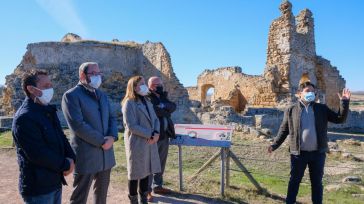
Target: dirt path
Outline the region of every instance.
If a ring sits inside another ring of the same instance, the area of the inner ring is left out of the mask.
[[[16,154],[14,150],[0,149],[0,193],[0,203],[15,204],[22,203],[22,200],[19,194],[18,189],[18,176],[19,172],[17,163],[16,158]],[[165,196],[156,196],[153,203],[174,203],[181,204],[204,203],[231,203],[212,200],[199,195],[183,194],[176,193],[167,197]],[[124,204],[128,203],[127,194],[127,187],[116,183],[112,182],[109,188],[108,195],[108,204]],[[64,186],[63,189],[62,199],[63,203],[69,203],[69,199],[72,191],[72,186]],[[72,185],[72,176],[67,176],[67,182]],[[92,196],[89,196],[88,203],[92,203]]]

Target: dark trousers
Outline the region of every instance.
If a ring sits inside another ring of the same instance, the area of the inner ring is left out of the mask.
[[[152,188],[158,187],[162,187],[163,185],[163,175],[165,168],[168,154],[169,146],[169,138],[167,137],[157,142],[159,155],[160,159],[161,167],[161,172],[159,173],[151,174],[149,177],[149,182],[148,191],[151,192],[152,190]]]
[[[24,203],[27,204],[61,204],[62,194],[62,189],[60,188],[50,193],[36,196],[23,196]]]
[[[139,190],[141,194],[147,192],[148,190],[148,182],[149,178],[148,176],[144,178],[139,180],[129,180],[128,183],[129,192],[129,196],[134,196],[138,194],[138,182],[139,184]]]
[[[292,204],[296,202],[296,197],[299,190],[299,186],[305,171],[307,165],[309,168],[309,172],[311,184],[311,197],[313,204],[321,204],[323,197],[323,189],[322,180],[324,172],[324,168],[326,155],[325,153],[320,153],[316,151],[311,152],[301,151],[300,155],[291,155],[291,169],[290,174],[291,174],[289,182],[287,195],[286,202],[288,204]]]
[[[94,204],[106,204],[106,200],[107,196],[108,188],[110,181],[110,177],[111,169],[103,171],[92,174],[75,174],[74,177],[74,181],[73,185],[74,189],[70,199],[70,203],[73,204],[86,204],[89,191],[93,180],[95,180],[93,187]]]

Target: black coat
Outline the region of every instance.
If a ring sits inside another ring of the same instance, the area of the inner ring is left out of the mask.
[[[173,122],[171,119],[171,115],[176,109],[176,104],[167,98],[168,94],[167,92],[163,92],[163,94],[158,97],[157,95],[152,92],[148,95],[148,97],[153,105],[154,110],[160,122],[160,136],[159,140],[161,140],[167,138],[175,138],[175,131]],[[167,120],[167,127],[166,131],[164,131],[165,127],[164,118],[168,119]],[[163,104],[163,108],[159,105]]]
[[[62,183],[67,184],[62,173],[70,168],[70,164],[66,157],[71,158],[75,161],[75,155],[60,125],[59,119],[56,114],[56,107],[51,105],[43,106],[33,102],[31,98],[26,98],[22,105],[18,110],[15,115],[12,127],[13,138],[15,142],[17,151],[20,174],[19,179],[19,190],[22,196],[35,196],[49,193],[61,188]]]
[[[349,100],[341,100],[339,112],[335,112],[328,108],[327,105],[313,102],[312,103],[313,111],[314,111],[316,134],[317,136],[318,150],[320,152],[328,152],[328,138],[327,136],[328,122],[337,123],[342,123],[346,120],[349,109]],[[274,140],[272,146],[273,150],[277,149],[284,141],[288,135],[289,137],[289,145],[290,153],[296,155],[300,154],[300,141],[301,136],[300,123],[302,108],[302,103],[298,102],[291,106],[285,111],[283,120],[281,125],[277,136]]]

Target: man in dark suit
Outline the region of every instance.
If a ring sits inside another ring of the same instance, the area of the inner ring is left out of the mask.
[[[61,204],[62,184],[66,184],[64,176],[70,175],[74,168],[75,156],[67,139],[63,132],[58,118],[56,112],[56,107],[49,104],[53,95],[53,91],[52,84],[46,72],[38,70],[33,70],[23,77],[22,84],[26,97],[23,103],[16,113],[14,119],[12,129],[13,136],[16,146],[20,171],[19,182],[19,190],[25,203],[38,203]]]
[[[93,181],[95,181],[93,188],[94,199],[94,203],[101,204],[106,204],[107,193],[110,179],[111,168],[116,165],[113,148],[113,144],[118,138],[118,134],[116,116],[116,111],[112,110],[106,94],[98,89],[101,84],[101,74],[98,64],[94,62],[86,62],[79,66],[79,83],[73,88],[69,90],[63,95],[62,102],[62,109],[71,132],[71,145],[77,155],[78,161],[75,168],[74,183],[73,182],[74,190],[70,199],[70,203],[86,203],[89,190]]]
[[[175,134],[174,125],[171,119],[171,115],[176,109],[176,104],[168,99],[168,93],[164,89],[162,80],[158,77],[154,76],[148,80],[148,87],[150,91],[148,97],[153,105],[153,107],[158,118],[160,123],[160,136],[158,142],[158,149],[161,165],[161,172],[154,174],[149,177],[149,190],[148,199],[150,202],[153,198],[151,194],[152,188],[154,193],[159,194],[167,194],[171,192],[171,190],[163,187],[163,175],[167,159],[169,146],[169,138],[175,138]]]

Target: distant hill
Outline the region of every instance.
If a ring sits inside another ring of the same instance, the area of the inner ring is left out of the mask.
[[[354,95],[364,95],[364,91],[356,91],[351,93]]]
[[[356,92],[352,92],[351,100],[350,105],[350,109],[353,110],[359,111],[364,110],[364,91],[354,91]]]

